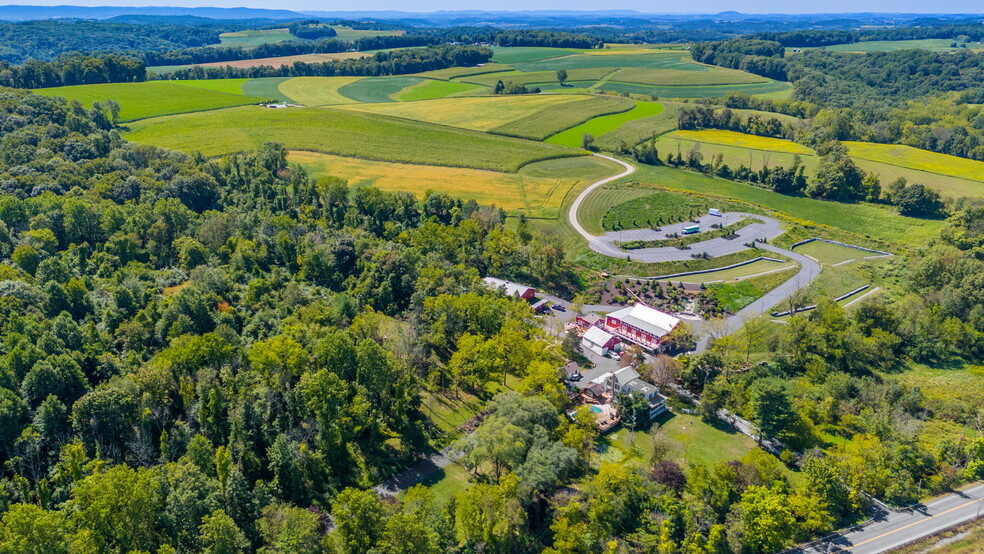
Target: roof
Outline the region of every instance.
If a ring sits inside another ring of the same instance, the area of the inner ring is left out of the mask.
[[[597,322],[603,320],[601,316],[595,313],[591,313],[579,316],[578,317],[582,320],[589,324],[589,325],[593,325]]]
[[[580,372],[580,366],[575,362],[569,362],[568,364],[564,365],[562,369],[566,375],[570,375],[575,374]]]
[[[605,393],[605,388],[601,384],[592,382],[586,386],[584,390],[585,390],[599,396]]]
[[[536,290],[532,287],[497,278],[491,277],[485,277],[483,280],[485,283],[493,288],[498,289],[505,288],[505,292],[507,296],[517,295],[522,296],[529,291],[534,291]]]
[[[531,302],[531,307],[535,310],[537,310],[543,307],[548,303],[548,299],[541,299],[537,301],[532,303]]]
[[[634,380],[638,379],[640,375],[634,368],[630,367],[625,367],[614,372],[614,377],[615,375],[617,381],[621,384],[625,383],[626,384]]]
[[[584,334],[582,338],[594,344],[603,345],[609,342],[615,336],[600,328],[591,326]]]
[[[648,399],[654,395],[652,394],[659,394],[658,387],[640,379],[636,378],[626,384],[625,387],[631,391],[640,393]]]
[[[637,304],[629,308],[624,308],[615,312],[610,313],[609,316],[656,336],[661,337],[669,333],[680,321],[678,318],[660,311],[641,304]]]

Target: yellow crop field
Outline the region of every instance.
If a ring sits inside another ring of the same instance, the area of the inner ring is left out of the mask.
[[[860,159],[873,161],[921,171],[984,182],[984,162],[937,153],[907,146],[870,143],[862,142],[845,142],[851,156]]]
[[[732,131],[707,129],[694,131],[688,130],[680,130],[668,134],[666,138],[676,138],[700,142],[760,150],[780,152],[795,154],[812,155],[813,151],[806,147],[791,141],[745,134]]]
[[[371,161],[304,151],[291,151],[288,158],[290,162],[304,165],[314,177],[330,175],[347,179],[350,185],[369,184],[388,191],[406,191],[422,197],[427,190],[438,190],[463,199],[472,199],[483,204],[493,204],[510,212],[523,212],[532,217],[557,218],[564,198],[568,191],[581,180],[574,178],[553,178],[528,176],[519,174],[459,168]]]
[[[278,88],[284,95],[292,99],[299,104],[310,106],[314,106],[355,103],[356,101],[342,95],[338,92],[339,88],[359,80],[364,77],[298,77],[282,82]]]
[[[448,98],[400,103],[357,104],[339,107],[348,110],[366,112],[480,131],[488,131],[531,115],[551,106],[581,101],[585,97],[552,95],[540,96],[500,96]]]

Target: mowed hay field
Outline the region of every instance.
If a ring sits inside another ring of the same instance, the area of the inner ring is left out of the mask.
[[[645,84],[657,86],[708,85],[743,84],[768,82],[768,79],[742,71],[722,68],[713,68],[707,71],[686,71],[678,69],[658,69],[633,67],[618,70],[611,78],[612,81]]]
[[[264,44],[288,41],[297,39],[290,34],[287,28],[279,28],[277,29],[255,29],[223,33],[219,35],[220,40],[220,44],[214,46],[231,47],[235,46],[242,47],[254,47]]]
[[[548,177],[531,176],[523,173],[507,173],[470,169],[371,161],[294,150],[289,156],[289,162],[304,165],[314,177],[329,175],[344,178],[353,186],[368,184],[385,190],[410,192],[421,198],[428,190],[442,191],[456,197],[502,208],[513,214],[522,213],[535,218],[558,218],[564,198],[572,188],[583,182],[580,178],[561,173]],[[598,166],[599,173],[610,174],[616,171],[594,158],[576,158],[579,163],[584,162]],[[545,172],[543,168],[533,170],[534,175]]]
[[[984,162],[960,158],[904,146],[854,142],[844,142],[858,167],[879,176],[883,186],[900,177],[910,182],[924,184],[949,197],[984,197]],[[813,150],[791,141],[718,130],[701,130],[697,131],[674,131],[660,136],[656,145],[662,155],[679,152],[685,153],[697,147],[707,163],[720,153],[729,165],[743,164],[756,170],[764,166],[791,166],[795,154],[799,155],[808,175],[813,175],[819,160]]]
[[[857,53],[880,52],[889,52],[910,49],[917,49],[935,51],[951,51],[958,50],[958,47],[951,46],[954,41],[950,39],[921,39],[917,40],[879,41],[865,41],[856,43],[832,45],[823,48],[826,50],[836,52]],[[982,43],[968,43],[968,48],[980,48]]]
[[[393,95],[394,99],[403,102],[443,98],[451,96],[456,96],[487,91],[487,88],[480,85],[468,83],[426,79],[418,83],[410,86]]]
[[[111,99],[117,102],[121,107],[119,116],[121,121],[128,122],[146,118],[217,109],[258,103],[267,99],[259,97],[252,97],[209,89],[199,86],[186,86],[179,83],[159,81],[148,81],[137,83],[120,83],[70,86],[41,89],[36,89],[32,92],[48,96],[57,96],[72,100],[77,100],[84,106],[89,107],[95,102],[104,102]]]
[[[600,115],[630,110],[634,104],[631,100],[613,97],[565,95],[511,95],[451,98],[391,104],[357,105],[344,106],[344,109],[373,113],[480,131],[496,133],[535,139],[540,139]]]
[[[340,52],[333,53],[309,54],[239,60],[198,64],[205,67],[222,67],[226,66],[240,68],[248,68],[266,66],[279,67],[287,65],[292,65],[296,62],[311,63],[320,63],[339,60],[356,59],[364,58],[370,55],[360,52]]]
[[[393,95],[406,88],[421,82],[421,78],[409,76],[391,76],[389,77],[376,77],[360,79],[338,89],[339,94],[361,103],[372,103],[395,102]]]
[[[298,108],[276,109],[249,106],[229,109],[142,120],[133,124],[125,136],[132,141],[188,152],[199,151],[210,157],[234,152],[257,149],[267,142],[277,142],[292,150],[306,150],[359,158],[408,163],[472,168],[514,172],[525,164],[544,159],[582,155],[583,151],[548,144],[366,113],[351,112],[332,108]]]
[[[338,89],[364,78],[362,77],[297,77],[283,81],[278,87],[280,92],[296,103],[308,106],[317,106],[339,104],[355,103],[356,101],[340,93]]]
[[[585,134],[590,134],[596,138],[615,131],[628,122],[639,119],[655,116],[663,112],[664,106],[658,103],[644,102],[636,102],[632,109],[618,113],[594,118],[579,125],[563,131],[552,136],[546,140],[550,143],[580,148]]]

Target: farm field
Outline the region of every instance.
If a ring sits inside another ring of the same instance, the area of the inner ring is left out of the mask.
[[[382,36],[397,36],[405,34],[405,31],[399,30],[360,30],[345,26],[334,26],[336,33],[336,39],[346,41],[354,41],[363,38]]]
[[[492,58],[501,63],[508,63],[521,71],[527,72],[538,71],[555,71],[561,69],[569,70],[589,68],[628,68],[673,69],[688,71],[710,71],[709,67],[694,63],[686,54],[679,52],[663,52],[648,50],[644,50],[637,53],[615,52],[605,55],[577,54],[562,57],[523,62],[502,62],[498,59]]]
[[[286,77],[270,77],[266,78],[261,78],[251,79],[242,85],[243,93],[248,96],[253,96],[266,99],[272,99],[283,102],[292,102],[292,100],[281,92],[280,85],[290,79]]]
[[[568,86],[587,89],[592,87],[602,90],[661,98],[702,98],[719,97],[731,92],[739,92],[751,95],[761,95],[788,91],[792,89],[788,83],[777,81],[771,81],[763,83],[747,84],[672,86],[652,86],[609,80],[599,84],[587,81],[574,81],[568,82]],[[555,90],[561,87],[555,82],[551,83],[536,84],[544,90]]]
[[[714,68],[708,71],[686,71],[678,69],[661,69],[639,68],[634,67],[617,70],[611,78],[612,81],[631,83],[635,83],[658,86],[707,85],[742,84],[769,82],[767,78],[736,70],[721,68]]]
[[[596,117],[576,126],[549,137],[546,142],[568,146],[579,147],[582,143],[583,135],[587,133],[597,137],[616,130],[629,121],[656,116],[663,112],[664,108],[661,104],[646,102],[637,102],[634,108],[620,113]]]
[[[521,173],[507,173],[460,168],[403,164],[363,160],[302,151],[292,151],[289,156],[289,162],[304,165],[314,177],[330,175],[346,179],[351,187],[368,183],[384,190],[410,192],[421,198],[427,190],[439,190],[456,197],[502,208],[514,215],[522,213],[535,218],[557,218],[564,198],[572,188],[585,180],[557,172],[551,167],[533,171],[551,175],[542,177]],[[616,172],[614,168],[586,157],[575,160],[595,162],[592,170],[606,175]],[[529,167],[551,162],[540,162]]]
[[[537,139],[578,124],[599,115],[631,109],[632,101],[622,98],[595,96],[557,95],[524,95],[520,96],[492,96],[449,98],[403,103],[347,106],[343,109],[367,112],[469,129]]]
[[[458,80],[492,87],[500,80],[504,83],[511,82],[526,85],[536,85],[542,88],[555,85],[559,87],[555,71],[524,72],[515,70],[501,72],[480,74],[464,77]],[[615,68],[605,67],[591,68],[568,70],[568,82],[597,81],[614,72]]]
[[[482,66],[466,67],[455,67],[430,71],[414,74],[414,76],[442,80],[448,80],[489,73],[512,71],[511,67],[507,65],[496,63],[487,63]]]
[[[949,51],[958,50],[959,48],[951,46],[954,41],[950,39],[921,39],[919,40],[877,41],[864,41],[855,43],[826,46],[825,50],[836,52],[856,53],[879,52],[888,52],[909,49],[918,49],[934,51]],[[981,47],[981,43],[968,43],[967,48]]]
[[[290,34],[287,28],[279,28],[277,29],[254,29],[232,32],[223,33],[219,35],[220,40],[220,44],[215,46],[230,47],[254,47],[264,44],[296,40],[296,37]]]
[[[629,146],[634,146],[642,142],[676,129],[679,111],[684,105],[683,103],[662,101],[658,103],[663,106],[663,111],[656,115],[631,120],[623,123],[616,129],[601,135],[596,135],[596,146],[604,150],[615,151],[623,142]]]
[[[544,159],[582,155],[578,150],[547,144],[365,113],[359,113],[329,108],[304,108],[272,109],[248,106],[238,108],[150,119],[134,123],[126,134],[129,140],[189,152],[199,151],[209,156],[258,148],[267,142],[278,142],[293,150],[309,150],[339,155],[386,161],[484,169],[512,172],[529,163]]]
[[[297,103],[307,106],[316,106],[352,103],[356,101],[341,94],[338,89],[364,78],[362,77],[295,77],[282,82],[277,86],[280,92],[291,99],[293,103]]]
[[[265,66],[278,67],[292,65],[296,62],[311,63],[320,63],[339,60],[358,59],[368,57],[368,54],[361,52],[339,52],[333,53],[309,54],[263,58],[228,61],[198,64],[204,67],[225,67],[248,68]]]
[[[884,187],[899,177],[934,188],[944,196],[957,197],[984,197],[984,162],[960,158],[904,146],[854,142],[845,142],[859,169],[878,175]],[[720,153],[729,165],[745,164],[756,170],[764,166],[791,166],[794,154],[799,154],[808,175],[812,175],[819,160],[811,149],[790,141],[719,130],[701,130],[697,131],[672,131],[661,136],[656,143],[660,153],[687,152],[698,146],[706,163]]]
[[[501,64],[511,64],[526,63],[576,54],[583,51],[576,49],[546,48],[541,47],[492,47],[494,55],[491,61]]]
[[[338,93],[357,102],[366,103],[396,102],[391,96],[405,88],[421,82],[420,78],[408,76],[392,76],[390,77],[379,77],[363,78],[338,88]]]
[[[867,236],[890,243],[923,244],[936,234],[942,226],[942,221],[920,219],[901,216],[890,207],[863,203],[847,204],[784,195],[750,185],[733,182],[681,170],[664,167],[639,166],[637,172],[621,181],[625,183],[653,183],[665,187],[718,196],[761,205],[795,218],[825,225],[863,236]]]
[[[212,79],[190,80],[184,80],[172,82],[174,84],[193,87],[231,94],[243,95],[243,86],[252,79],[247,78],[241,78],[239,79]]]
[[[455,96],[482,91],[483,87],[479,85],[468,83],[426,79],[418,83],[405,88],[392,97],[401,102],[443,98],[451,96]]]
[[[203,88],[199,86],[188,86],[164,81],[146,81],[148,82],[81,85],[40,89],[34,89],[35,93],[47,96],[59,96],[71,100],[77,100],[84,106],[89,107],[95,102],[102,102],[112,99],[119,103],[121,108],[119,117],[121,121],[128,122],[147,118],[232,107],[258,103],[271,98],[247,96]]]

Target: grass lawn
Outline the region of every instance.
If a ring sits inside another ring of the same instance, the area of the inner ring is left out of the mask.
[[[257,103],[270,97],[253,97],[161,81],[147,81],[149,82],[82,85],[41,89],[34,89],[35,93],[50,96],[58,96],[71,100],[78,100],[84,106],[89,107],[95,102],[102,102],[113,99],[121,106],[120,121],[132,121],[153,117],[202,111]]]
[[[579,125],[556,134],[548,138],[547,142],[568,146],[577,147],[581,146],[584,134],[589,134],[598,137],[616,130],[628,122],[643,118],[657,116],[663,112],[664,108],[662,104],[647,102],[636,102],[632,109],[614,114],[596,117]]]
[[[752,186],[667,167],[640,166],[636,173],[622,180],[626,182],[652,183],[671,188],[718,196],[761,205],[803,221],[804,224],[818,223],[860,235],[870,237],[890,243],[923,244],[936,235],[942,225],[941,221],[920,219],[901,216],[890,207],[863,203],[847,204],[784,195]]]
[[[794,248],[794,252],[815,258],[823,264],[830,265],[845,262],[849,260],[858,260],[874,254],[864,251],[846,247],[821,241],[814,241]]]
[[[670,278],[673,283],[706,283],[742,281],[751,278],[757,279],[769,276],[769,281],[774,280],[773,275],[778,275],[786,280],[790,277],[785,275],[786,270],[793,270],[794,274],[797,267],[795,263],[788,261],[777,262],[768,260],[757,260],[757,261],[738,267],[694,275]],[[755,255],[764,255],[768,253],[768,257],[775,257],[772,252],[759,252]]]
[[[188,152],[200,151],[208,157],[258,148],[265,142],[278,142],[293,150],[307,150],[352,157],[407,163],[464,167],[514,172],[527,163],[552,158],[581,155],[580,151],[559,146],[370,114],[351,112],[330,108],[300,108],[274,109],[249,106],[239,108],[151,119],[134,123],[125,137],[130,140]]]
[[[923,39],[919,40],[877,41],[866,41],[862,42],[827,46],[825,50],[836,52],[860,53],[875,52],[888,52],[909,49],[920,49],[934,51],[949,51],[959,49],[950,45],[955,41],[949,39]],[[980,46],[980,43],[969,43],[969,47]]]
[[[336,38],[345,41],[353,41],[362,38],[381,36],[398,36],[406,33],[402,30],[361,30],[355,29],[345,26],[333,26],[336,32]]]
[[[483,88],[481,85],[466,83],[426,79],[416,84],[408,87],[394,95],[394,98],[399,101],[413,101],[444,98],[444,97],[460,95],[477,91]]]
[[[755,441],[749,437],[731,429],[724,424],[711,425],[702,421],[699,417],[685,414],[668,412],[661,415],[657,421],[668,437],[676,443],[669,457],[685,466],[691,463],[698,463],[710,467],[740,458],[757,447]],[[652,451],[652,445],[649,433],[642,431],[635,432],[634,441],[630,443],[627,439],[628,431],[623,428],[601,440],[622,452],[625,457],[648,461]]]
[[[882,269],[888,261],[885,257],[877,259],[847,264],[839,266],[824,265],[819,276],[807,286],[805,292],[808,303],[814,303],[823,298],[833,299],[865,285],[877,286],[883,282],[881,275]],[[842,305],[859,297],[853,296],[842,301]]]
[[[612,175],[617,171],[599,159],[584,157],[536,163],[526,167],[533,168],[542,164],[550,164],[550,171],[540,168],[532,170],[545,176],[533,176],[524,173],[509,173],[427,165],[412,165],[348,158],[304,151],[292,151],[289,157],[289,162],[303,164],[315,178],[330,175],[348,179],[349,185],[370,184],[385,190],[410,192],[421,198],[427,190],[444,191],[456,197],[502,208],[513,214],[523,213],[534,218],[559,218],[561,203],[570,190],[584,180],[555,165],[587,165],[595,174]]]
[[[428,488],[434,493],[435,499],[439,505],[449,501],[455,497],[463,491],[468,489],[473,483],[470,479],[470,474],[462,465],[453,462],[432,474],[419,483]],[[404,498],[402,493],[396,496],[401,500]]]
[[[522,95],[509,95],[505,96],[493,96],[448,98],[423,101],[368,105],[349,105],[343,109],[378,114],[479,131],[490,131],[536,115],[540,111],[559,105],[570,106],[590,99],[574,96]]]
[[[534,113],[491,130],[494,133],[540,140],[565,129],[577,128],[582,124],[603,117],[614,117],[636,111],[636,103],[626,98],[606,96],[593,96],[581,97],[575,96],[575,101],[554,103]],[[574,144],[557,143],[567,146],[580,147],[580,141]]]
[[[253,47],[265,44],[296,40],[296,37],[290,34],[287,28],[280,28],[276,29],[255,29],[223,33],[219,35],[221,43],[213,46],[232,47]]]
[[[407,87],[421,82],[421,78],[406,76],[395,76],[393,77],[376,77],[360,79],[338,89],[338,93],[358,102],[375,103],[394,102],[392,95]]]
[[[768,292],[795,276],[799,269],[797,265],[786,265],[785,269],[775,270],[766,274],[751,274],[744,278],[734,278],[727,282],[715,283],[708,285],[708,289],[723,308],[733,314],[737,313],[742,309],[763,296]]]
[[[360,77],[348,76],[344,77],[298,77],[286,80],[279,84],[279,89],[281,93],[292,99],[292,102],[309,106],[316,106],[355,103],[356,101],[339,93],[340,88],[364,78]]]

